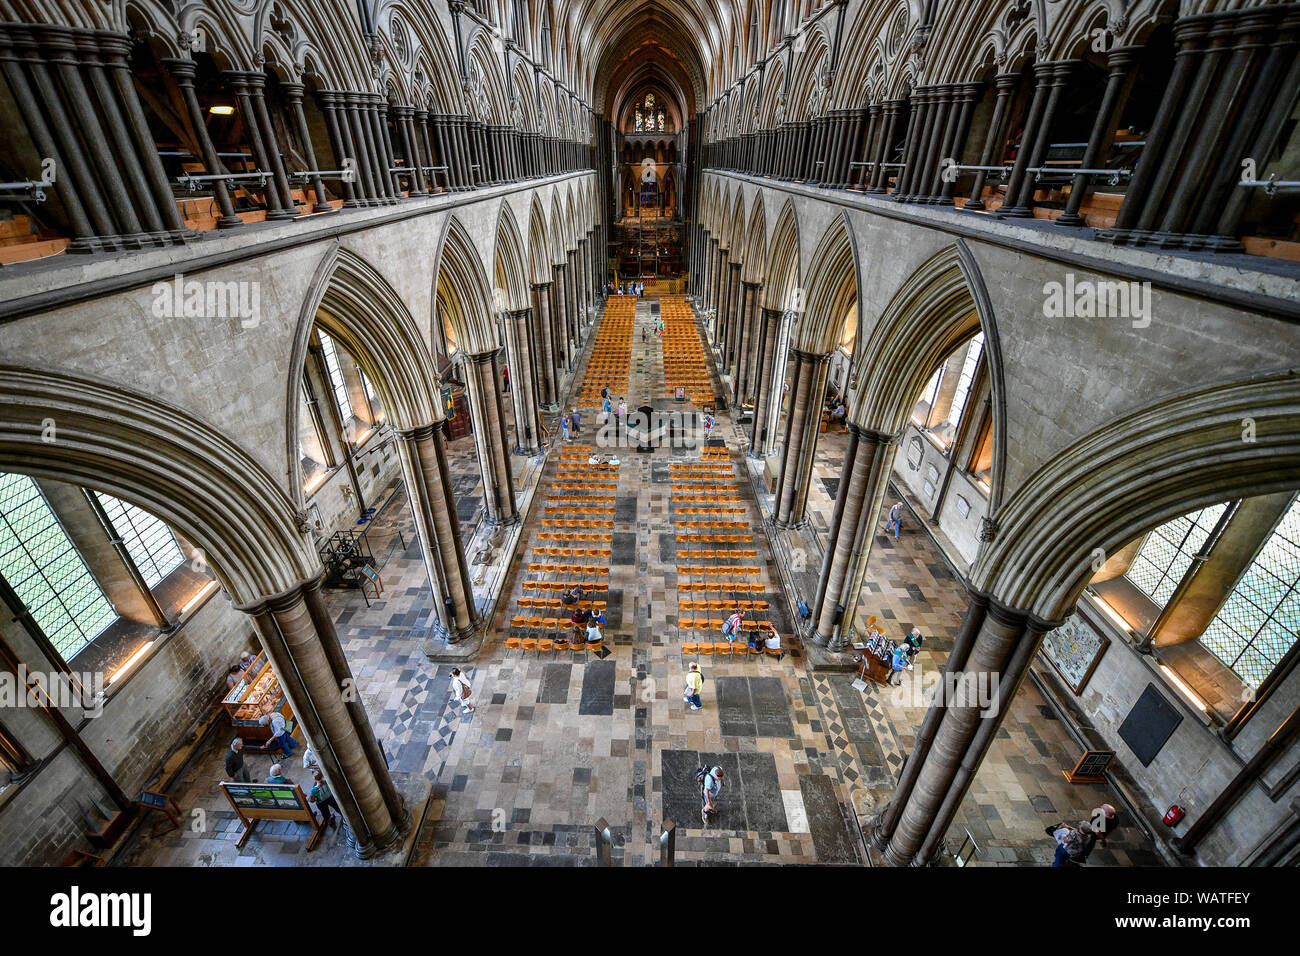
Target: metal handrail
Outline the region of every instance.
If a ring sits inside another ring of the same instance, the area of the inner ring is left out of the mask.
[[[55,184],[44,180],[28,181],[0,182],[0,192],[12,192],[18,194],[13,196],[0,196],[0,199],[23,198],[39,203],[46,202],[45,189]]]
[[[305,183],[315,176],[324,179],[338,179],[349,182],[356,181],[356,171],[353,167],[340,170],[301,170],[290,172],[289,177],[295,183]]]
[[[258,186],[265,187],[267,179],[271,174],[265,171],[256,170],[251,172],[232,174],[208,174],[198,175],[184,174],[176,178],[177,184],[184,186],[191,192],[199,190],[204,182],[219,181],[228,181],[232,182],[241,181],[256,182]]]
[[[1267,180],[1242,180],[1237,183],[1238,186],[1254,187],[1263,188],[1266,195],[1273,196],[1280,190],[1288,190],[1300,188],[1300,181],[1276,180],[1276,174],[1272,174]]]

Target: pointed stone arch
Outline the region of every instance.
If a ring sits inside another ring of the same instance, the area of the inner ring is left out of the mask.
[[[434,272],[434,329],[438,328],[445,315],[455,331],[458,345],[471,353],[489,351],[499,346],[491,319],[492,294],[480,257],[468,232],[457,216],[452,215],[447,218],[438,246]]]
[[[852,308],[857,308],[859,330],[862,324],[860,291],[861,287],[855,238],[846,212],[841,212],[825,231],[810,260],[811,265],[807,283],[807,308],[797,336],[798,348],[817,354],[829,353],[838,345],[844,318]]]
[[[1286,367],[1243,379],[1205,385],[1162,399],[1115,420],[1076,441],[1033,474],[1004,505],[970,572],[971,587],[1049,623],[1066,617],[1091,576],[1097,548],[1107,554],[1170,519],[1219,501],[1300,489],[1300,373]]]

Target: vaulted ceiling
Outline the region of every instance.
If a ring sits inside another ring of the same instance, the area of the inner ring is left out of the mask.
[[[575,25],[577,32],[571,47],[589,59],[592,79],[592,106],[607,116],[618,116],[629,98],[646,89],[655,89],[676,100],[682,115],[689,116],[706,104],[709,67],[721,53],[737,7],[747,5],[733,0],[556,0],[557,21]]]

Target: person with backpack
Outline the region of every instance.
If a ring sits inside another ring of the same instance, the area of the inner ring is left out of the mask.
[[[727,618],[722,627],[722,636],[729,641],[733,641],[738,634],[743,620],[743,611],[737,610]]]
[[[472,687],[468,680],[462,674],[459,668],[453,667],[451,671],[451,680],[450,684],[451,694],[451,700],[453,704],[458,703],[463,707],[465,713],[471,713],[475,709],[472,702],[473,692]]]
[[[320,770],[316,770],[313,774],[314,782],[308,794],[309,798],[316,806],[322,817],[322,827],[331,825],[337,828],[339,824],[338,820],[342,816],[340,808]]]
[[[718,811],[717,802],[724,784],[724,774],[722,768],[717,765],[711,768],[701,767],[697,772],[696,778],[701,787],[702,799],[701,818],[706,826],[709,822],[709,815]]]
[[[682,700],[690,704],[690,710],[697,711],[702,708],[701,693],[703,681],[702,675],[699,670],[698,662],[691,662],[686,678],[686,693]]]
[[[714,419],[712,415],[707,412],[704,417],[704,427],[706,442],[710,439],[712,430],[714,426]]]
[[[1047,832],[1057,843],[1052,867],[1080,866],[1092,848],[1086,836],[1092,833],[1089,826],[1087,835],[1082,828],[1062,823],[1045,828]],[[1092,841],[1096,842],[1094,833]]]

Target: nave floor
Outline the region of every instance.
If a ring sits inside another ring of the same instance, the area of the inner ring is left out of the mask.
[[[683,640],[717,639],[717,634],[681,633],[671,461],[697,461],[699,456],[620,449],[612,532],[605,654],[505,651],[504,639],[528,574],[516,561],[478,661],[465,669],[475,688],[474,714],[453,713],[448,700],[448,666],[430,663],[419,647],[429,611],[423,564],[409,534],[383,568],[388,597],[369,609],[355,592],[326,594],[371,720],[418,826],[409,858],[416,865],[590,865],[594,856],[591,826],[602,816],[611,827],[615,865],[653,864],[661,820],[677,821],[677,863],[858,863],[865,860],[854,797],[890,789],[923,713],[872,684],[864,695],[851,687],[852,674],[809,672],[798,649],[779,660],[701,657],[705,709],[693,714],[682,701]],[[967,828],[981,845],[980,863],[1050,863],[1051,848],[1041,829],[1058,818],[1077,819],[1106,797],[1104,788],[1068,787],[1059,770],[1071,763],[1075,745],[1027,683],[967,798],[949,840]],[[337,830],[310,854],[296,824],[264,825],[241,852],[234,847],[239,824],[215,788],[228,739],[221,733],[187,771],[175,797],[184,810],[205,809],[205,828],[136,842],[127,860],[138,865],[324,865],[354,862]],[[917,623],[927,634],[923,667],[941,667],[965,606],[960,587],[927,535],[917,532],[896,541],[878,535],[863,604],[902,631]],[[651,322],[651,300],[637,306],[631,351],[628,403],[632,408],[665,392],[662,348],[652,333],[642,346],[639,332]],[[721,762],[729,777],[720,815],[708,828],[701,825],[694,768],[702,762]],[[789,630],[769,549],[759,532],[756,580],[790,649]],[[1092,858],[1093,864],[1146,864],[1158,861],[1131,826]],[[556,481],[554,454],[521,540],[520,556],[536,545],[545,490]],[[471,438],[451,455],[458,491],[475,492]],[[818,450],[817,477],[839,478],[838,435],[822,435]],[[743,455],[739,429],[724,411],[714,437],[725,439],[733,464]],[[734,484],[755,529],[759,512],[737,467]],[[826,486],[818,481],[809,506],[830,512]],[[253,757],[252,772],[264,777],[269,758]],[[388,854],[371,864],[400,865],[403,854]],[[588,443],[595,424],[589,420],[574,444]],[[589,346],[574,381],[583,382]],[[297,761],[288,775],[306,780]]]

